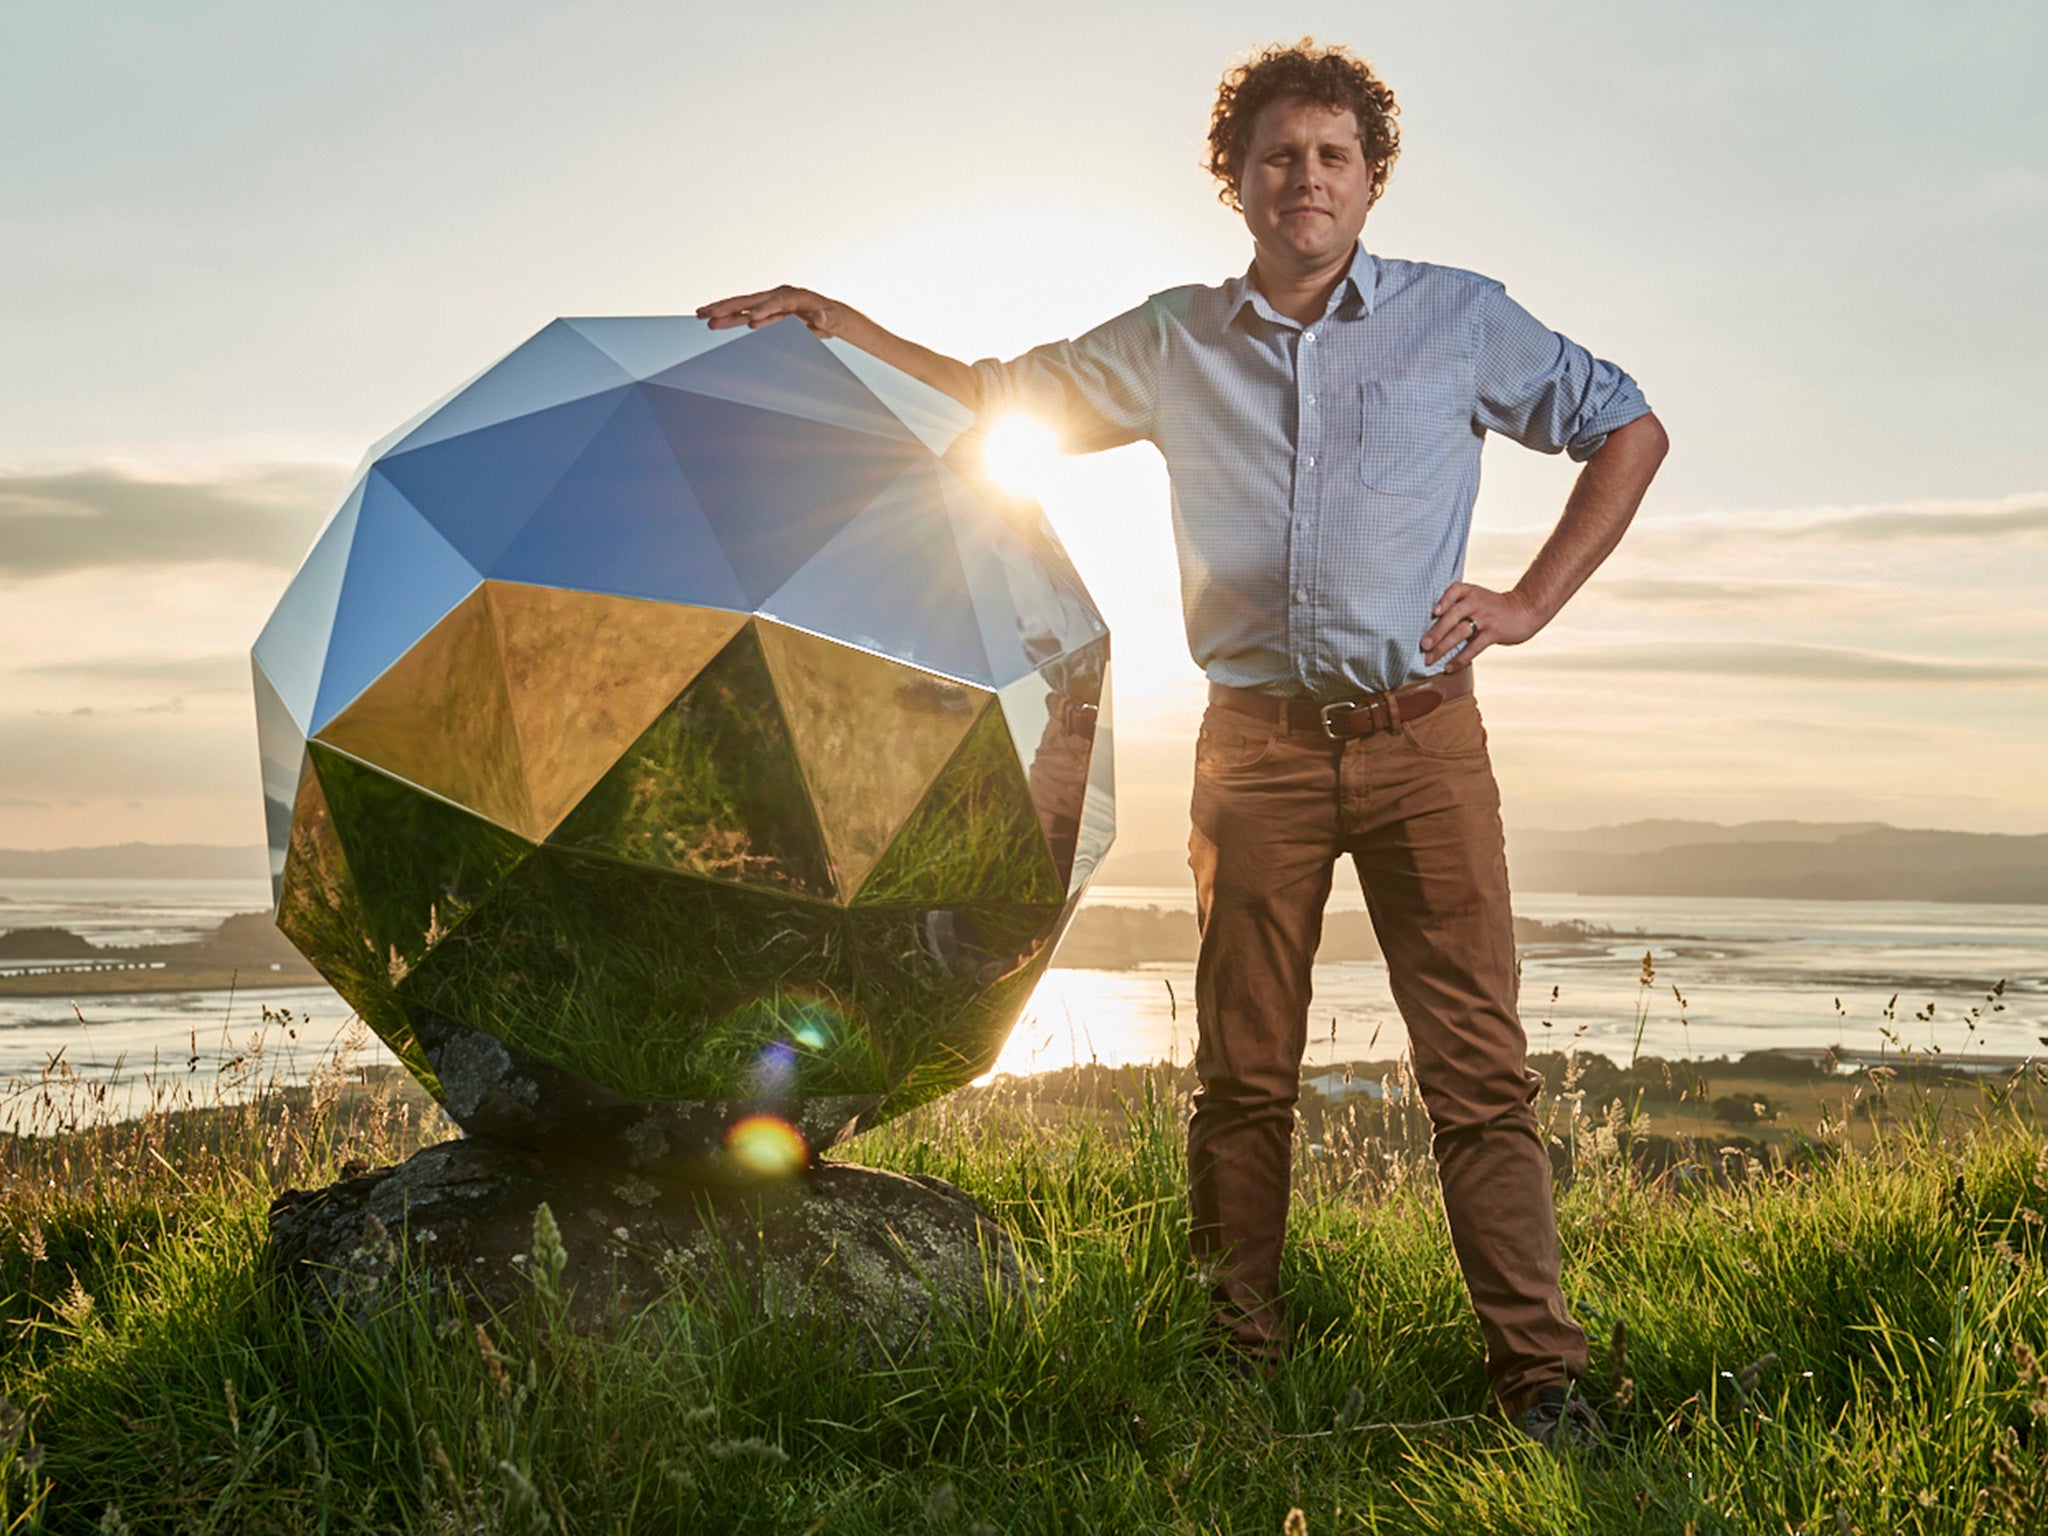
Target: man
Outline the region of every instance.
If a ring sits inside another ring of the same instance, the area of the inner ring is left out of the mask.
[[[1532,1107],[1541,1080],[1526,1067],[1499,805],[1471,680],[1477,654],[1533,637],[1616,546],[1666,452],[1666,437],[1628,375],[1537,323],[1489,278],[1367,254],[1358,238],[1399,150],[1392,92],[1344,49],[1272,48],[1225,77],[1213,114],[1209,163],[1254,242],[1250,270],[1221,286],[1172,289],[1077,339],[970,366],[895,337],[845,305],[789,286],[700,309],[715,328],[799,316],[813,331],[858,345],[991,418],[1019,409],[1052,421],[1078,451],[1150,439],[1169,465],[1189,644],[1211,685],[1197,749],[1190,847],[1202,933],[1197,982],[1199,1092],[1188,1136],[1192,1247],[1210,1281],[1221,1338],[1244,1367],[1268,1375],[1287,1347],[1279,1281],[1292,1134],[1315,953],[1336,857],[1353,857],[1410,1037],[1413,1069],[1428,1111],[1450,1234],[1483,1333],[1495,1403],[1545,1444],[1599,1438],[1599,1418],[1569,1388],[1587,1366],[1586,1339],[1562,1300],[1550,1168]],[[1585,461],[1558,525],[1514,588],[1499,592],[1460,580],[1485,432]]]

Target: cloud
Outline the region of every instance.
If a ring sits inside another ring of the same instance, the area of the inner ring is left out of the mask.
[[[1793,537],[1829,537],[1855,540],[1940,539],[1989,539],[2004,535],[2048,532],[2048,499],[2035,499],[2028,504],[1993,509],[1942,507],[1881,509],[1822,519],[1784,530]]]
[[[339,495],[346,473],[337,466],[317,464],[248,465],[206,480],[151,478],[107,465],[39,473],[0,470],[0,576],[35,576],[115,565],[157,566],[228,560],[289,569],[303,556],[319,523]]]
[[[1820,507],[1778,512],[1742,511],[1645,520],[1637,532],[1685,539],[1895,541],[1914,539],[1977,541],[2048,532],[2048,493],[2037,492],[1986,500],[1921,501],[1840,507]]]
[[[156,798],[244,793],[256,804],[257,745],[253,715],[219,719],[182,719],[167,713],[117,710],[47,716],[35,715],[0,718],[0,799],[49,800],[70,796],[119,800],[139,795]]]
[[[20,668],[13,675],[65,682],[122,683],[164,688],[179,694],[246,693],[250,687],[250,664],[246,653],[238,652],[175,658],[120,656],[72,661],[58,661]]]
[[[1644,643],[1531,655],[1524,665],[1549,670],[1616,673],[1675,673],[1820,681],[1915,683],[2024,683],[2048,681],[2048,663],[2016,662],[1977,662],[1903,656],[1867,650],[1794,644],[1704,642],[1700,643]]]
[[[1590,591],[1601,597],[1659,607],[1683,606],[1719,609],[1731,606],[1766,606],[1794,600],[1810,603],[1838,599],[1855,590],[1838,584],[1768,580],[1744,581],[1686,578],[1601,578]]]

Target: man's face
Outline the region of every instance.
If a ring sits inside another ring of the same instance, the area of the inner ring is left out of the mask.
[[[1333,109],[1288,96],[1268,104],[1255,119],[1239,176],[1238,191],[1245,221],[1262,258],[1287,271],[1313,272],[1350,251],[1360,236],[1370,200],[1373,169],[1365,157],[1355,114],[1348,108]]]

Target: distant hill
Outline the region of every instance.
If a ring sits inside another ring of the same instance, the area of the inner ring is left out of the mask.
[[[1507,847],[1515,890],[1610,896],[1691,896],[2048,904],[2048,837],[1901,829],[1874,822],[1819,823],[1764,821],[1732,825],[1662,818],[1573,831],[1525,830],[1510,833]],[[1105,861],[1100,883],[1193,889],[1184,853],[1174,850],[1118,849]]]
[[[1053,965],[1061,968],[1128,969],[1151,961],[1194,961],[1199,937],[1193,910],[1083,904],[1061,942]],[[1317,958],[1324,963],[1378,959],[1381,952],[1366,913],[1341,910],[1327,914]],[[1614,937],[1611,931],[1576,922],[1548,923],[1518,916],[1513,920],[1517,945],[1579,945]]]
[[[1513,882],[1518,889],[1598,895],[1705,896],[1846,900],[1907,900],[1946,902],[2048,903],[2048,835],[2021,836],[1899,829],[1880,824],[1752,823],[1734,827],[1666,820],[1570,832],[1539,831],[1514,834],[1508,845]]]
[[[0,931],[0,962],[17,962],[0,968],[0,997],[76,997],[108,994],[308,985],[321,978],[276,926],[269,911],[237,914],[224,919],[213,933],[190,943],[128,947],[99,946],[63,928],[43,927]]]
[[[1710,896],[2048,904],[2048,837],[1901,829],[1874,822],[1819,823],[1764,821],[1734,825],[1660,818],[1573,831],[1525,830],[1509,834],[1509,857],[1515,889],[1593,895]],[[267,852],[262,846],[127,844],[47,850],[0,850],[0,878],[267,878]],[[1192,893],[1192,879],[1182,850],[1118,848],[1100,871],[1098,884],[1167,887]]]
[[[268,852],[260,845],[155,844],[135,842],[124,844],[42,850],[0,849],[0,879],[100,879],[117,878],[140,879],[268,879]]]
[[[1732,825],[1675,819],[1647,819],[1624,824],[1571,831],[1523,830],[1510,834],[1510,854],[1520,856],[1533,851],[1620,856],[1656,853],[1677,846],[1771,843],[1827,844],[1848,836],[1896,830],[1877,822],[1811,823],[1784,820],[1751,822]]]

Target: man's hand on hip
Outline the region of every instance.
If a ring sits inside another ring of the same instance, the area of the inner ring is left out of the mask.
[[[1515,645],[1524,642],[1545,626],[1619,543],[1668,449],[1668,437],[1654,415],[1646,414],[1612,431],[1578,476],[1560,521],[1514,589],[1504,593],[1460,581],[1449,586],[1432,609],[1435,621],[1419,642],[1424,658],[1430,665],[1462,644],[1448,666],[1454,670],[1466,668],[1479,653],[1493,644]]]
[[[1447,670],[1463,670],[1482,651],[1493,644],[1515,645],[1527,640],[1543,626],[1527,599],[1514,591],[1504,593],[1461,581],[1448,587],[1432,610],[1436,620],[1421,640],[1421,652],[1430,666],[1455,649],[1458,653],[1448,662]]]

